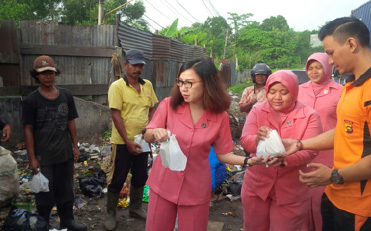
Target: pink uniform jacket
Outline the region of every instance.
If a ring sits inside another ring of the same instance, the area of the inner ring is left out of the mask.
[[[165,98],[160,104],[151,121],[147,126],[146,129],[157,128],[165,128],[175,134],[180,147],[187,158],[187,164],[184,171],[172,171],[162,166],[161,156],[156,157],[156,158],[147,183],[151,189],[160,196],[176,204],[183,205],[199,205],[210,201],[211,189],[211,175],[208,157],[210,149],[210,145],[213,145],[215,153],[220,154],[225,154],[234,149],[231,136],[228,114],[225,112],[218,114],[211,113],[205,110],[198,122],[194,126],[192,119],[189,104],[185,103],[179,106],[175,112],[170,105],[170,98]]]
[[[281,76],[271,75],[267,81],[266,90],[268,93],[269,86],[275,82],[280,82],[287,87],[293,99],[294,104],[291,111],[286,112],[286,117],[281,123],[277,118],[283,118],[272,109],[268,102],[264,102],[253,107],[244,126],[241,139],[241,144],[252,156],[256,156],[256,146],[257,130],[262,126],[266,126],[276,130],[282,139],[286,138],[299,139],[305,139],[316,136],[322,132],[322,129],[319,118],[318,113],[311,108],[297,101],[296,101],[298,89],[297,78],[292,76],[292,71],[291,74]],[[244,177],[244,183],[249,190],[265,201],[273,189],[275,191],[276,199],[278,205],[284,205],[304,201],[310,198],[311,194],[309,188],[304,184],[299,181],[299,169],[305,172],[309,171],[306,166],[317,155],[317,151],[302,150],[286,157],[287,162],[287,166],[269,167],[258,165],[248,168]],[[242,196],[246,193],[247,192],[242,192]]]
[[[331,77],[331,67],[328,63],[328,55],[324,53],[315,53],[308,58],[308,61],[313,60],[320,62],[324,70],[324,75],[322,79],[321,83],[316,83],[309,81],[299,86],[299,92],[298,99],[299,101],[316,110],[319,114],[323,129],[323,132],[325,132],[334,128],[335,128],[337,120],[336,111],[337,104],[341,94],[343,87],[342,85],[335,82]],[[315,163],[320,163],[324,164],[332,169],[333,163],[333,150],[326,150],[324,151],[320,151],[318,155],[312,162]],[[317,96],[314,92],[315,87],[319,89]]]

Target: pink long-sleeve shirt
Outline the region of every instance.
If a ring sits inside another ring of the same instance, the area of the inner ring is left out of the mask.
[[[196,124],[193,125],[190,108],[188,102],[178,106],[175,112],[170,105],[170,98],[165,98],[160,104],[155,113],[151,121],[147,126],[146,129],[161,128],[165,128],[175,135],[181,149],[187,158],[187,163],[184,171],[172,171],[162,166],[161,156],[157,156],[155,160],[147,183],[151,189],[160,196],[176,204],[183,205],[199,205],[210,201],[211,189],[211,175],[208,155],[210,151],[210,147],[212,144],[216,154],[225,154],[234,149],[231,136],[228,114],[225,112],[218,114],[211,113],[205,110],[203,114]]]
[[[247,169],[244,178],[244,183],[250,191],[254,193],[263,200],[266,200],[272,190],[275,190],[277,204],[282,205],[303,201],[309,199],[310,195],[309,188],[304,184],[299,181],[299,169],[305,172],[309,171],[306,166],[317,154],[317,151],[302,150],[286,157],[287,162],[287,166],[268,167],[260,165],[253,166]],[[311,108],[297,101],[294,109],[288,113],[286,119],[281,123],[277,120],[277,116],[267,101],[253,107],[244,126],[241,139],[241,144],[252,156],[256,156],[256,146],[257,130],[262,126],[266,126],[276,130],[282,139],[286,138],[299,139],[305,139],[313,137],[321,133],[322,129],[318,113]]]
[[[310,82],[305,83],[299,86],[299,93],[298,100],[302,102],[308,106],[316,110],[319,114],[323,129],[323,132],[325,132],[334,128],[335,128],[337,120],[336,111],[337,104],[343,87],[339,84],[333,81],[331,81],[323,92],[315,96]],[[320,151],[318,155],[313,159],[312,163],[320,163],[324,164],[329,167],[333,167],[333,159],[334,155],[333,150],[323,150],[325,151]]]
[[[307,59],[306,69],[308,69],[308,65],[309,61],[314,60],[320,62],[324,71],[324,75],[320,83],[316,83],[309,81],[299,86],[299,90],[298,99],[299,101],[316,110],[319,114],[321,122],[323,128],[323,132],[325,132],[334,128],[335,128],[337,121],[337,117],[336,112],[337,104],[340,98],[343,87],[342,85],[337,83],[331,79],[331,67],[328,63],[328,55],[324,53],[314,53]],[[333,150],[323,150],[325,151],[320,151],[318,155],[313,159],[312,163],[320,163],[324,164],[332,169],[333,164],[334,154]],[[315,92],[314,88],[321,89],[317,95],[313,92]]]

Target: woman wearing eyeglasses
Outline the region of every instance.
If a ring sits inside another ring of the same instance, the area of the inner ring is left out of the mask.
[[[183,231],[207,231],[211,186],[211,176],[208,155],[212,144],[219,161],[231,164],[250,165],[265,164],[269,158],[263,159],[259,157],[247,158],[229,153],[234,149],[229,124],[229,118],[226,112],[230,105],[230,98],[223,84],[211,59],[207,58],[202,58],[185,63],[180,69],[176,83],[171,92],[171,96],[161,102],[146,130],[144,137],[147,142],[162,141],[169,139],[167,130],[175,135],[180,147],[187,159],[185,171],[172,171],[162,166],[162,161],[160,155],[156,158],[147,183],[151,189],[146,224],[146,231],[173,231],[176,219],[178,215],[178,230]]]

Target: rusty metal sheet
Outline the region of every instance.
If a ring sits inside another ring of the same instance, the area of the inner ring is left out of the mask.
[[[130,26],[123,23],[120,23],[118,30],[118,36],[120,40],[121,46],[122,47],[124,51],[126,51],[130,49],[138,49],[143,51],[147,59],[151,60],[152,56],[152,35],[150,32],[142,31],[136,28]]]

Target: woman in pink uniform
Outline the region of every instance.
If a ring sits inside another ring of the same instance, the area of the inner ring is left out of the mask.
[[[217,73],[214,63],[208,58],[202,58],[185,63],[180,69],[177,79],[177,84],[172,88],[171,97],[163,99],[147,127],[144,137],[147,142],[164,141],[168,139],[167,130],[176,135],[177,140],[182,151],[187,158],[187,163],[184,171],[172,171],[162,166],[162,161],[160,155],[156,158],[147,183],[151,189],[146,224],[146,231],[173,231],[176,219],[178,215],[178,231],[206,231],[208,222],[209,206],[211,191],[211,175],[208,155],[212,144],[219,161],[231,164],[247,165],[256,164],[264,164],[268,159],[256,158],[247,158],[229,153],[234,149],[229,124],[229,118],[226,112],[230,105],[230,97]]]
[[[307,214],[310,204],[310,191],[306,185],[299,182],[299,170],[306,171],[306,165],[316,156],[317,152],[304,150],[281,159],[277,162],[268,166],[253,166],[246,171],[241,193],[244,215],[244,230],[265,231],[294,231],[301,230],[302,225],[307,219]],[[260,140],[264,140],[267,135],[267,131],[271,129],[277,130],[281,138],[304,139],[320,134],[322,130],[318,114],[311,108],[297,101],[298,92],[299,88],[297,76],[291,71],[277,71],[268,78],[266,85],[266,91],[267,101],[255,106],[249,114],[242,133],[241,143],[244,148],[254,156],[256,155],[257,144]]]
[[[329,64],[329,56],[325,53],[315,53],[308,57],[306,65],[306,72],[310,80],[307,82],[299,86],[299,91],[298,100],[304,103],[308,106],[316,110],[319,114],[323,129],[323,133],[334,128],[335,128],[337,120],[336,113],[336,108],[343,86],[335,82],[331,77],[332,70]],[[304,230],[322,230],[321,200],[325,187],[318,187],[312,189],[311,207],[308,219],[309,223],[305,225]],[[332,168],[334,155],[333,150],[328,150],[324,151],[320,151],[318,155],[311,161],[314,163],[321,163],[331,168]]]

